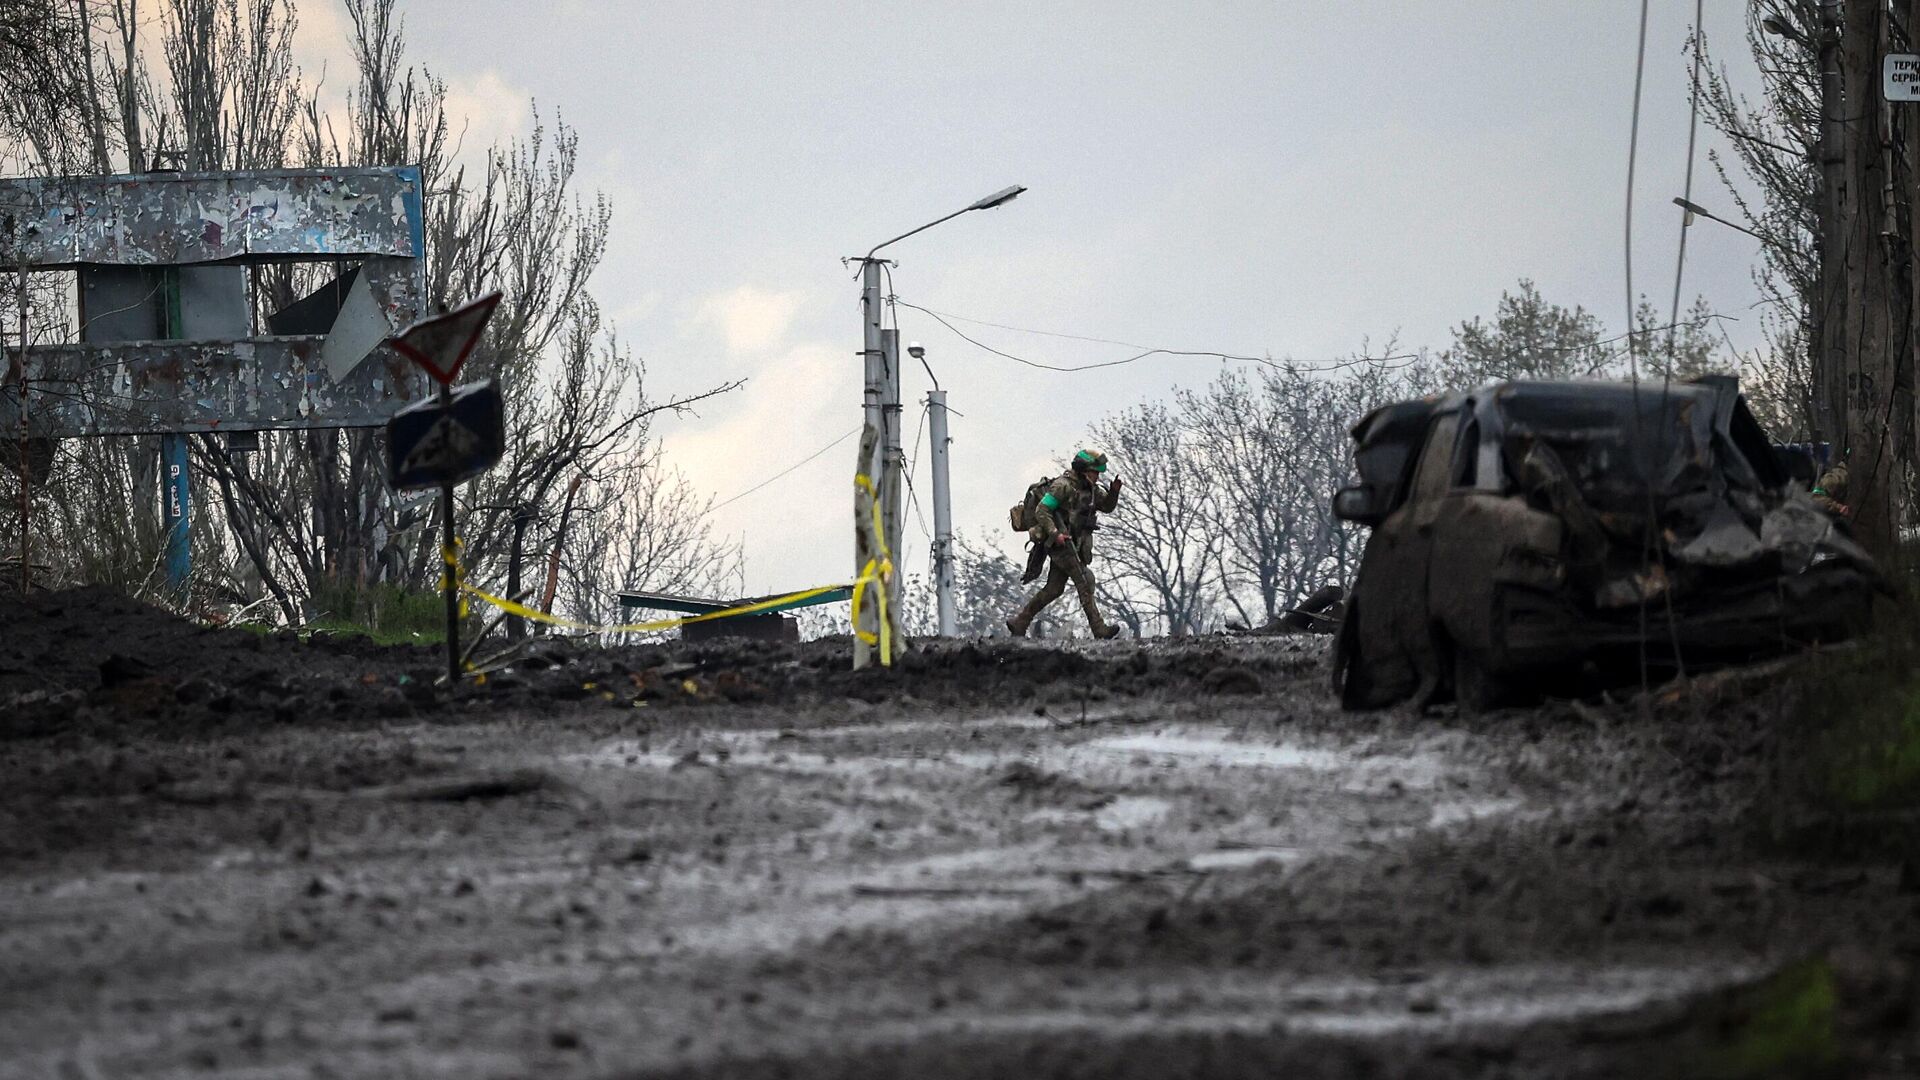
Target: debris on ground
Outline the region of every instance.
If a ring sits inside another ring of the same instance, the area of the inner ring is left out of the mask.
[[[341,1075],[1116,1077],[1737,1075],[1728,1063],[1814,1062],[1852,1076],[1916,1053],[1910,956],[1919,954],[1911,866],[1756,845],[1773,756],[1765,675],[1708,682],[1712,703],[1602,700],[1477,716],[1342,712],[1329,693],[1323,640],[1262,636],[1100,644],[1022,641],[922,642],[892,670],[849,670],[849,641],[660,644],[594,651],[555,641],[512,680],[423,695],[437,668],[430,650],[206,629],[100,591],[0,601],[0,732],[0,949],[9,970],[0,1013],[18,1075],[301,1075],[316,1061]]]

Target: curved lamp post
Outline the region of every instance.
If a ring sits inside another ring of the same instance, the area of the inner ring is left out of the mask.
[[[865,422],[858,467],[861,474],[876,478],[888,550],[898,556],[902,514],[899,492],[903,455],[900,424],[900,380],[897,346],[883,330],[882,260],[874,258],[878,250],[966,213],[997,207],[1011,201],[1027,189],[1016,184],[986,196],[958,210],[875,245],[860,259],[862,274],[863,357],[865,373],[863,403]],[[876,635],[879,630],[877,605],[863,605],[856,630],[854,668],[864,667],[871,661],[871,647],[858,636],[861,631]],[[870,530],[856,499],[856,575],[877,552],[871,550]],[[898,642],[897,603],[888,603],[889,634]]]

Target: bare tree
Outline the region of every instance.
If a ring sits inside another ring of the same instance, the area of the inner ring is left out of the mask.
[[[1298,430],[1290,392],[1272,387],[1276,377],[1268,374],[1256,385],[1244,372],[1228,369],[1201,391],[1182,391],[1177,395],[1182,418],[1190,428],[1194,447],[1211,464],[1212,482],[1206,486],[1211,515],[1220,525],[1217,539],[1223,549],[1220,562],[1226,601],[1235,608],[1244,624],[1269,621],[1282,606],[1284,566],[1296,546],[1295,527],[1298,520],[1281,487],[1294,464]],[[1240,592],[1251,588],[1261,616],[1254,619],[1240,601]]]
[[[83,108],[88,97],[75,91],[84,85],[83,59],[87,54],[85,8],[63,0],[9,0],[0,6],[0,136],[19,147],[14,154],[28,164],[45,163],[63,171],[80,168],[89,142],[89,118]]]
[[[496,575],[513,553],[512,511],[531,513],[537,526],[523,538],[567,570],[562,602],[601,615],[619,575],[641,573],[641,582],[723,580],[737,571],[738,548],[707,531],[698,502],[661,460],[650,419],[663,411],[683,412],[737,382],[656,400],[642,385],[642,368],[604,323],[587,285],[604,252],[611,214],[603,197],[580,195],[574,182],[578,137],[562,122],[537,124],[530,137],[489,151],[475,177],[455,163],[444,84],[406,62],[404,27],[394,0],[346,0],[356,76],[343,117],[326,114],[291,59],[297,16],[290,0],[17,0],[0,23],[0,58],[38,56],[45,62],[0,73],[0,88],[31,77],[47,92],[28,102],[9,91],[0,107],[0,150],[43,174],[145,169],[159,163],[211,169],[376,164],[418,166],[425,189],[427,306],[444,309],[496,287],[507,296],[467,370],[501,381],[513,427],[509,454],[498,470],[464,489],[459,531],[475,576]],[[197,496],[194,542],[202,598],[242,601],[265,591],[291,619],[318,594],[384,581],[412,588],[432,587],[440,572],[431,501],[397,498],[386,485],[378,432],[321,430],[264,436],[257,454],[236,456],[214,438],[195,440],[195,467],[213,480]],[[152,438],[68,440],[56,472],[59,511],[49,522],[77,578],[129,585],[148,577],[159,553]],[[345,266],[315,265],[266,269],[256,274],[257,315],[281,309]],[[64,310],[57,297],[35,307],[38,314]]]
[[[1105,448],[1116,472],[1127,480],[1117,513],[1106,516],[1095,542],[1095,579],[1110,578],[1113,590],[1140,595],[1168,635],[1181,636],[1202,632],[1213,622],[1219,568],[1227,539],[1211,493],[1214,473],[1202,449],[1180,417],[1161,403],[1144,403],[1096,422],[1088,431],[1094,443]]]
[[[1708,156],[1739,219],[1762,240],[1754,281],[1773,308],[1763,323],[1767,340],[1766,364],[1757,371],[1757,398],[1780,403],[1780,411],[1793,417],[1787,426],[1807,439],[1823,427],[1815,413],[1814,359],[1822,348],[1818,298],[1820,265],[1817,241],[1822,193],[1820,166],[1821,96],[1817,52],[1811,45],[1822,34],[1816,0],[1748,0],[1744,42],[1761,76],[1761,97],[1757,103],[1738,93],[1724,64],[1712,64],[1710,43],[1697,36],[1693,44],[1705,58],[1698,92],[1703,120],[1727,139],[1729,154],[1713,148]],[[1768,32],[1769,22],[1787,32]]]

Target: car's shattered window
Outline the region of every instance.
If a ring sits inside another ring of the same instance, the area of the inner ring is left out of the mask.
[[[1539,442],[1550,447],[1582,495],[1599,509],[1632,510],[1646,498],[1650,480],[1655,492],[1669,496],[1709,486],[1714,466],[1712,399],[1692,394],[1583,389],[1552,394],[1506,393],[1499,398],[1508,441]]]

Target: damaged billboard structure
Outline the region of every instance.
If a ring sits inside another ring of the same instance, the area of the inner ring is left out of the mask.
[[[0,266],[17,275],[24,304],[28,275],[69,274],[73,341],[26,341],[10,352],[0,398],[0,431],[11,452],[0,457],[30,480],[43,475],[58,439],[106,435],[162,435],[163,508],[170,530],[169,579],[184,581],[189,502],[186,436],[225,432],[233,450],[256,444],[258,431],[377,426],[426,386],[423,375],[384,342],[424,313],[424,194],[416,167],[352,168],[0,179]],[[288,263],[331,263],[332,277],[300,300],[274,312],[261,312],[253,276],[261,267]]]
[[[1369,708],[1411,699],[1421,706],[1451,698],[1469,712],[1538,694],[1541,688],[1624,682],[1653,668],[1669,672],[1687,664],[1740,661],[1846,637],[1858,630],[1883,582],[1871,557],[1796,483],[1729,377],[1710,377],[1686,383],[1514,382],[1384,406],[1352,428],[1359,484],[1335,495],[1335,515],[1372,528],[1337,640],[1333,682],[1348,708]]]

